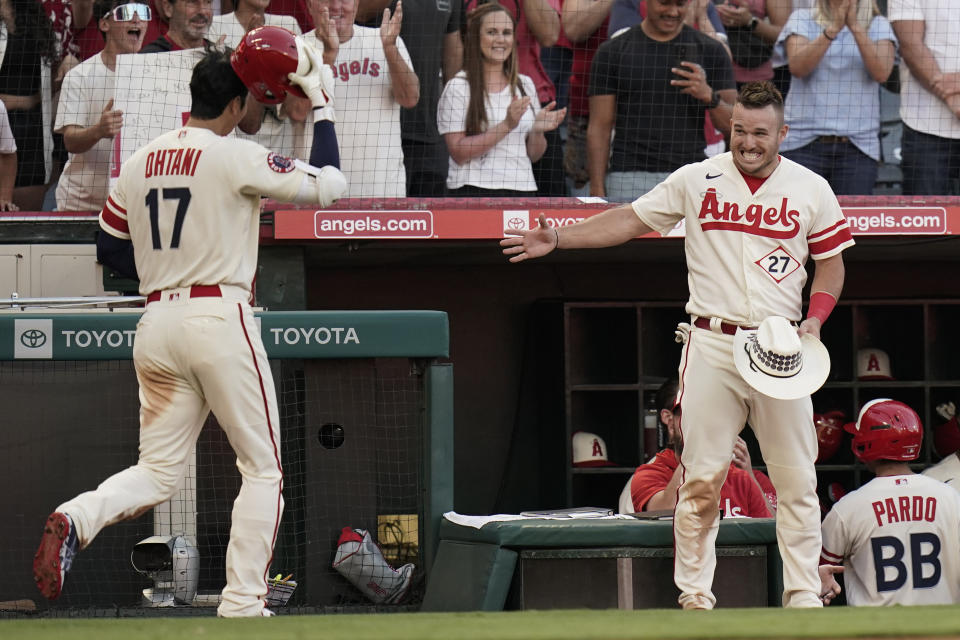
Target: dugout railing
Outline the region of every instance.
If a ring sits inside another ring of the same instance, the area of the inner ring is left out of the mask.
[[[447,315],[437,311],[265,312],[256,314],[270,361],[280,407],[285,507],[271,571],[299,583],[287,608],[309,611],[370,607],[372,603],[330,567],[342,527],[366,529],[380,544],[388,563],[415,563],[414,581],[400,608],[418,607],[437,547],[441,514],[453,507],[453,380]],[[51,615],[138,615],[153,610],[145,607],[141,590],[153,585],[130,565],[131,549],[140,540],[155,534],[184,534],[199,549],[199,594],[192,607],[177,607],[169,613],[210,613],[224,582],[223,556],[229,536],[231,507],[240,483],[232,449],[211,415],[197,443],[195,457],[175,498],[133,520],[107,527],[77,558],[60,599],[50,604],[39,595],[32,580],[32,560],[46,515],[60,503],[137,461],[138,428],[137,382],[130,357],[140,308],[98,312],[14,310],[0,313],[0,390],[5,408],[0,440],[4,461],[0,474],[6,494],[0,526],[0,609],[22,613],[35,609]]]

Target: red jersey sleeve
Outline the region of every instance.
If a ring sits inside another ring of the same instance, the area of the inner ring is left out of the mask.
[[[638,467],[633,476],[631,483],[631,494],[635,512],[642,511],[652,496],[661,491],[666,487],[679,463],[673,451],[668,449],[658,453],[653,460]]]

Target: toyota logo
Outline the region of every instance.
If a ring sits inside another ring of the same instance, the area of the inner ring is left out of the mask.
[[[44,345],[47,341],[47,337],[43,331],[36,329],[30,329],[23,332],[20,337],[20,341],[22,345],[28,348],[38,348]]]
[[[513,216],[507,220],[507,226],[509,229],[516,230],[525,229],[527,221],[523,218],[519,216]]]

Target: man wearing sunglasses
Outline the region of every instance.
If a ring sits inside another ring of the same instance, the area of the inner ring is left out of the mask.
[[[126,0],[99,0],[94,7],[104,42],[103,50],[70,70],[65,77],[61,91],[54,131],[63,135],[69,157],[60,177],[56,191],[57,209],[63,211],[84,210],[99,210],[106,200],[113,139],[122,125],[122,112],[113,106],[117,55],[135,53],[142,47],[146,24],[151,19],[151,10],[146,4],[131,3]]]

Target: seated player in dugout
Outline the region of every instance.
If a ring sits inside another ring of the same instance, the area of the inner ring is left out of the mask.
[[[943,482],[913,472],[908,464],[920,455],[924,427],[917,413],[908,405],[889,399],[875,399],[862,408],[856,422],[844,427],[853,434],[851,446],[855,455],[876,477],[860,488],[844,496],[835,504],[822,523],[823,547],[820,560],[821,600],[827,605],[842,592],[835,575],[842,572],[848,605],[857,606],[960,604],[960,494]]]
[[[639,466],[622,491],[619,502],[619,513],[634,513],[644,511],[673,510],[676,506],[678,490],[683,478],[683,468],[679,460],[683,449],[680,406],[676,404],[678,380],[668,380],[658,390],[655,401],[658,412],[658,418],[667,431],[667,447],[645,464]],[[751,458],[745,441],[738,436],[733,448],[733,457],[725,480],[721,488],[719,508],[725,517],[776,517],[776,492],[770,480],[763,472],[752,469]]]

